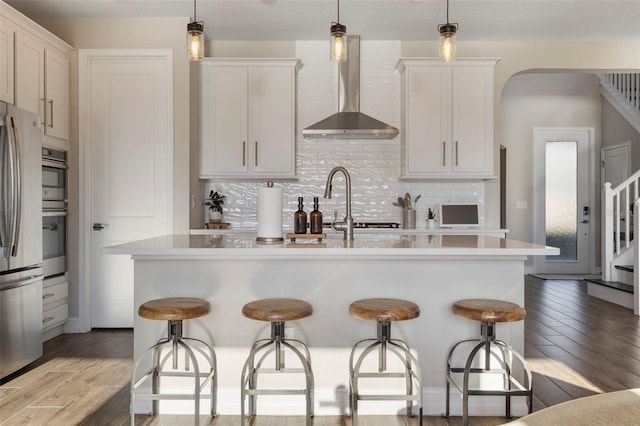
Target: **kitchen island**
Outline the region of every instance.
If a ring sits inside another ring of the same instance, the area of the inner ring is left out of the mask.
[[[322,241],[269,244],[259,244],[253,234],[224,234],[210,235],[170,235],[128,243],[103,249],[105,254],[129,254],[134,260],[134,307],[154,298],[184,296],[204,298],[212,304],[212,311],[208,316],[185,322],[185,334],[206,339],[213,343],[218,356],[219,381],[218,410],[220,414],[240,414],[240,371],[250,347],[257,338],[269,336],[269,324],[243,318],[241,311],[244,304],[255,299],[277,297],[300,298],[312,304],[314,312],[310,318],[288,324],[295,337],[305,341],[310,348],[315,379],[315,415],[344,414],[347,404],[348,374],[348,355],[352,345],[358,340],[375,336],[375,324],[350,317],[348,311],[349,304],[357,299],[375,297],[408,299],[420,305],[421,313],[418,319],[392,324],[393,336],[407,341],[418,356],[423,374],[424,413],[437,416],[444,411],[446,354],[454,342],[479,336],[479,324],[454,316],[451,312],[452,302],[465,298],[496,298],[524,304],[524,260],[531,255],[556,255],[559,249],[482,235],[356,235],[354,241],[347,242],[333,236]],[[142,319],[136,316],[134,322],[134,352],[136,357],[167,332],[165,322]],[[304,403],[291,397],[270,397],[259,403],[258,413],[292,415],[303,413]],[[504,398],[478,397],[469,400],[472,415],[502,415]],[[524,323],[498,324],[497,336],[524,353]],[[362,414],[388,414],[402,409],[402,403],[363,402],[359,408]],[[179,406],[175,401],[172,406],[161,404],[161,412],[189,412],[190,405]],[[525,414],[525,401],[514,397],[514,415]],[[453,397],[452,414],[460,413],[460,399]],[[136,412],[144,412],[146,407],[136,406]]]

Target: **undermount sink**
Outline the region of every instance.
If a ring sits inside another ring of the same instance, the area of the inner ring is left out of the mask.
[[[400,223],[392,222],[354,222],[354,228],[357,229],[400,229]],[[331,223],[323,223],[323,228],[331,228]]]

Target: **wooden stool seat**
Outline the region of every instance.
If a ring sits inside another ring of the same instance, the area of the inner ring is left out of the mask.
[[[352,303],[349,308],[350,315],[360,319],[386,322],[407,320],[417,318],[420,314],[420,309],[418,305],[412,302],[400,299],[386,298],[373,298],[358,300]]]
[[[526,312],[525,308],[517,304],[508,301],[489,299],[466,299],[455,302],[452,307],[452,311],[455,315],[469,319],[484,322],[489,322],[493,323],[500,322],[513,322],[523,320],[526,316]]]
[[[204,299],[183,297],[176,297],[174,298],[167,298],[157,299],[145,302],[139,307],[138,314],[144,318],[154,320],[161,320],[176,321],[196,318],[204,316],[210,313],[211,309],[210,303]]]
[[[272,299],[261,299],[250,302],[244,305],[242,311],[243,315],[248,318],[261,321],[278,322],[283,322],[301,319],[311,316],[313,312],[312,306],[308,303],[299,299],[281,298],[274,298]]]

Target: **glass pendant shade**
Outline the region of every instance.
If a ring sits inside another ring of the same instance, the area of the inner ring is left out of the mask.
[[[440,37],[439,58],[446,62],[449,62],[455,59],[456,55],[456,50],[455,37],[457,29],[457,24],[451,24],[447,23],[439,26]]]
[[[347,43],[346,26],[342,25],[338,23],[334,23],[331,27],[330,57],[330,60],[334,62],[344,62],[347,58]]]
[[[187,33],[187,51],[188,59],[192,61],[198,61],[202,59],[204,55],[204,41],[203,28],[204,26],[202,22],[195,22],[195,21],[188,24]]]

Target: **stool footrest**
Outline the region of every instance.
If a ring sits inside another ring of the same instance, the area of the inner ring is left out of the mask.
[[[470,395],[483,395],[500,396],[504,395],[521,396],[527,396],[532,392],[518,381],[518,380],[511,376],[509,379],[510,384],[516,387],[515,388],[509,389],[489,389],[469,388],[466,392]],[[463,386],[459,385],[451,376],[448,376],[447,379],[460,393],[463,393]]]
[[[420,397],[417,395],[400,395],[394,394],[390,395],[376,394],[370,395],[372,394],[366,395],[358,394],[357,396],[358,400],[388,400],[411,401],[419,401]]]
[[[307,394],[306,389],[257,389],[257,390],[253,389],[251,390],[247,390],[244,392],[248,395],[303,395]]]
[[[302,368],[285,368],[278,370],[274,368],[260,368],[258,369],[254,369],[253,371],[257,373],[267,373],[271,374],[280,373],[305,373],[305,370]]]
[[[415,375],[411,374],[396,372],[383,372],[381,373],[358,373],[353,375],[354,378],[407,378]]]

